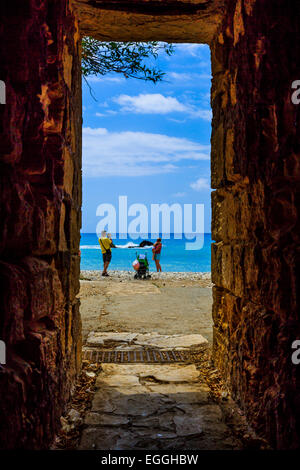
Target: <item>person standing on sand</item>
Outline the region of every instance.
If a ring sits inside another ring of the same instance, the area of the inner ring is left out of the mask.
[[[157,272],[162,272],[162,271],[160,263],[161,250],[162,248],[161,238],[157,238],[157,241],[154,243],[152,251],[153,255],[153,258],[151,258],[155,261]]]
[[[109,233],[108,235],[104,229],[101,233],[101,237],[99,239],[99,243],[101,248],[103,259],[103,265],[104,263],[102,275],[107,277],[109,276],[107,272],[108,267],[110,263],[112,256],[111,248],[116,248],[111,239],[111,237]]]

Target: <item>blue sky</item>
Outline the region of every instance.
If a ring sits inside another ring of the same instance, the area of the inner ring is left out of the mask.
[[[177,44],[173,55],[169,57],[164,54],[155,62],[166,74],[163,82],[155,84],[134,79],[126,79],[117,74],[88,78],[97,101],[93,100],[87,86],[83,80],[83,199],[82,232],[95,232],[99,219],[96,215],[96,209],[100,203],[109,203],[118,208],[118,196],[128,195],[128,204],[141,203],[148,207],[153,203],[204,204],[205,220],[205,232],[210,232],[211,211],[210,206],[210,149],[211,117],[210,98],[211,76],[210,51],[208,46],[193,44]]]

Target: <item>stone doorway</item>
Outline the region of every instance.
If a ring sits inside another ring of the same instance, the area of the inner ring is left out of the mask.
[[[265,435],[275,447],[292,446],[285,439],[283,406],[291,416],[291,395],[297,396],[296,370],[290,363],[290,346],[296,333],[286,324],[286,314],[290,311],[289,324],[299,327],[296,317],[295,252],[295,241],[288,240],[287,233],[296,231],[295,194],[296,168],[293,148],[297,148],[297,111],[291,103],[290,89],[292,77],[296,78],[297,53],[282,65],[284,72],[282,77],[279,64],[273,61],[274,43],[283,61],[285,31],[289,30],[298,34],[298,26],[292,20],[293,5],[289,3],[287,12],[282,1],[272,7],[266,2],[231,0],[223,2],[171,4],[173,8],[158,12],[161,5],[152,6],[143,4],[128,7],[127,2],[121,2],[114,10],[102,8],[101,1],[88,6],[79,1],[77,5],[82,29],[99,38],[104,30],[105,37],[120,40],[131,39],[131,24],[135,25],[135,40],[146,40],[152,38],[169,41],[205,42],[211,46],[213,83],[211,99],[213,111],[211,167],[212,173],[212,208],[213,212],[212,237],[217,242],[212,245],[212,280],[214,284],[213,318],[214,322],[214,360],[233,394],[245,411],[251,423]],[[297,446],[297,430],[294,422],[292,441]],[[291,298],[285,289],[286,285],[293,286]],[[275,262],[276,270],[270,267],[270,255]],[[291,184],[288,194],[284,188],[289,179]],[[276,89],[268,86],[275,77]],[[271,364],[272,371],[266,377],[265,372]],[[273,380],[280,374],[280,385]],[[91,8],[99,21],[92,19]],[[273,18],[272,28],[267,18]],[[281,359],[273,362],[274,356]],[[102,11],[97,15],[96,7]]]

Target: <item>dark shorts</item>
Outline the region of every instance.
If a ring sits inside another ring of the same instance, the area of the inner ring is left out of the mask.
[[[111,261],[112,255],[111,251],[110,250],[102,254],[103,258],[103,261],[104,263],[109,262]]]

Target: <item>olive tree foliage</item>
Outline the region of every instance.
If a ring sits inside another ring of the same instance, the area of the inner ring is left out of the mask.
[[[174,53],[174,48],[172,44],[163,43],[154,41],[145,43],[139,42],[104,42],[88,37],[84,37],[82,41],[82,73],[85,80],[91,75],[105,75],[109,73],[117,73],[122,75],[126,78],[133,78],[156,83],[163,80],[165,73],[153,65],[154,62],[162,52],[170,56]]]

